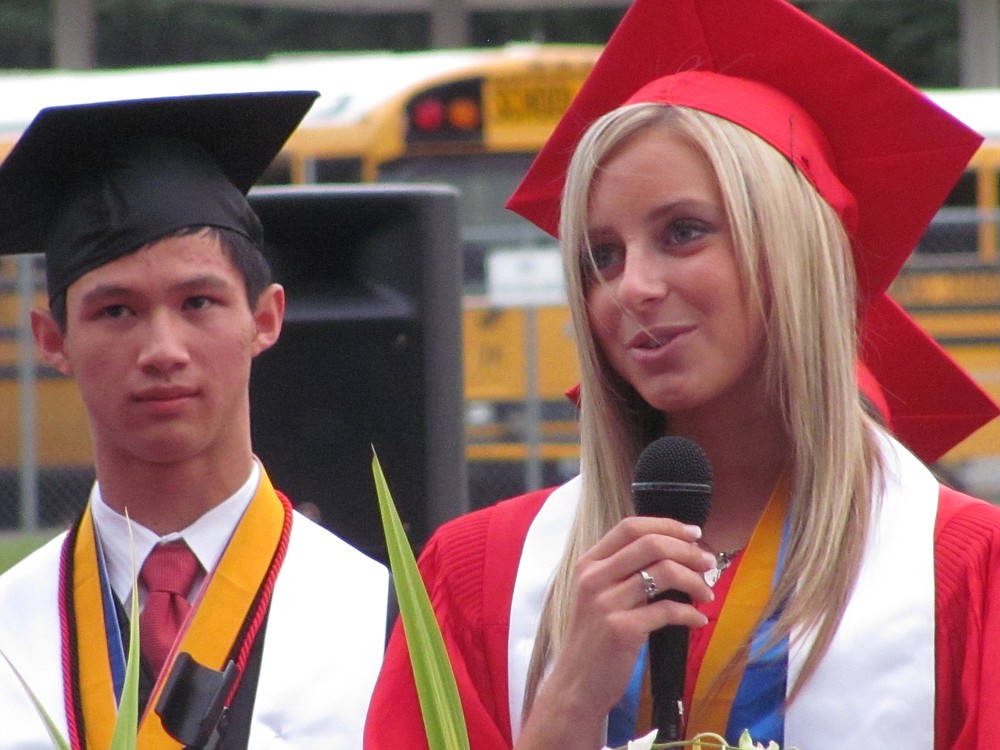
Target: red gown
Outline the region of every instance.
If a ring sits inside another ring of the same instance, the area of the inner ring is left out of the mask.
[[[420,565],[453,665],[466,718],[472,750],[507,750],[512,747],[507,679],[509,612],[521,549],[530,524],[551,490],[543,490],[509,500],[454,520],[437,531],[421,554]],[[935,750],[969,750],[1000,745],[1000,508],[950,490],[942,489],[935,526],[936,666]],[[370,706],[365,733],[365,750],[419,750],[427,747],[404,638],[397,622]],[[906,560],[900,560],[900,575],[906,575]]]

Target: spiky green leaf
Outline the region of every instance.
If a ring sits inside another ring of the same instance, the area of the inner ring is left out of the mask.
[[[0,654],[10,667],[21,684],[39,716],[42,720],[54,745],[57,750],[70,750],[70,745],[63,737],[36,695],[31,689],[21,674],[3,651],[0,649]]]
[[[468,733],[455,679],[441,633],[409,543],[399,517],[377,456],[373,453],[372,466],[392,574],[418,694],[425,729],[430,750],[469,750]]]
[[[111,750],[136,750],[138,723],[138,696],[140,653],[139,632],[138,590],[134,543],[131,522],[128,522],[131,557],[133,592],[131,600],[128,656],[126,664],[126,673],[111,741]]]

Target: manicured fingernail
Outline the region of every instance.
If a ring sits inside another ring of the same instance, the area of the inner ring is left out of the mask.
[[[685,529],[692,540],[699,540],[702,535],[702,531],[701,527],[694,525],[685,525]]]

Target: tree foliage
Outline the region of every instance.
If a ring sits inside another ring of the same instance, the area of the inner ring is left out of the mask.
[[[99,67],[122,67],[263,58],[276,52],[356,50],[412,50],[430,46],[431,23],[427,14],[345,14],[295,9],[248,7],[191,0],[95,0],[97,11],[96,57]],[[918,86],[953,86],[958,84],[957,3],[940,0],[805,0],[799,6]],[[577,9],[475,12],[470,14],[469,42],[474,46],[492,46],[514,41],[536,41],[601,43],[607,40],[625,8],[592,8],[583,0]],[[51,0],[0,0],[0,68],[46,68],[52,59],[50,33]]]
[[[904,2],[887,2],[883,0],[843,0],[829,2],[813,1],[801,4],[802,9],[849,40],[910,82],[922,87],[957,87],[959,80],[958,15],[957,3],[938,0],[908,0]]]

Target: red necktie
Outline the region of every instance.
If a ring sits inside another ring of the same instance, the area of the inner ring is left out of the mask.
[[[141,651],[158,675],[190,608],[187,597],[200,567],[196,557],[182,540],[154,547],[143,564],[139,577],[147,592],[146,603],[140,615],[140,633]]]

